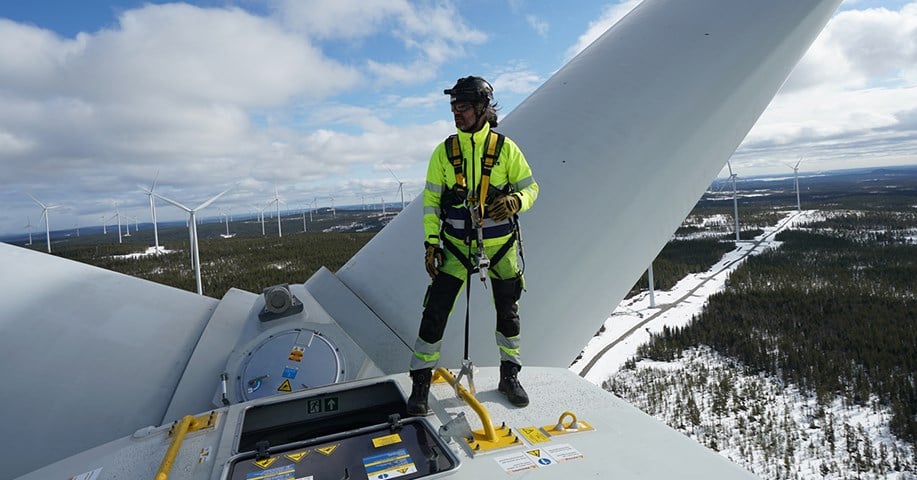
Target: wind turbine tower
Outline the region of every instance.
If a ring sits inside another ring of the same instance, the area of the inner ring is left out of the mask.
[[[187,207],[175,201],[154,193],[155,196],[185,211],[189,214],[189,239],[192,252],[192,264],[195,276],[197,291],[198,295],[203,295],[201,275],[198,238],[197,231],[196,213],[208,206],[230,190],[230,188],[216,195],[193,209]]]
[[[50,232],[48,210],[59,207],[61,205],[45,205],[30,194],[28,194],[31,199],[37,204],[42,207],[42,216],[44,220],[46,227],[47,253],[51,253]]]
[[[278,237],[282,237],[281,217],[280,210],[280,205],[282,201],[279,196],[276,186],[275,188],[275,197],[268,204],[269,207],[272,204],[276,204],[277,219],[278,227]]]
[[[144,192],[148,193],[152,220],[154,231],[154,246],[157,253],[160,249],[158,234],[158,229],[156,212],[155,207],[155,196],[154,192],[157,182],[159,173],[158,170],[150,188],[140,187]]]
[[[391,174],[395,179],[398,184],[398,193],[400,194],[401,202],[401,210],[403,211],[405,207],[404,196],[403,186],[403,182],[398,178],[390,168],[388,168],[388,169]]]
[[[732,182],[733,192],[734,212],[735,230],[736,242],[740,242],[740,229],[738,212],[737,201],[737,189],[736,182],[737,174],[733,172],[731,166],[731,162],[727,160],[727,165],[729,169],[730,177]]]
[[[117,219],[117,223],[119,243],[120,245],[122,242],[122,228],[120,212],[118,208],[117,203],[115,203],[114,206],[116,210],[115,214],[109,219]]]
[[[27,217],[27,225],[24,227],[28,229],[29,240],[28,245],[32,245],[33,243],[32,234],[32,230],[33,226],[30,221],[30,217]]]
[[[262,236],[266,236],[265,228],[264,215],[265,207],[260,206],[255,204],[254,208],[259,212],[258,218],[261,224],[262,230]]]
[[[797,202],[797,212],[801,212],[800,193],[799,189],[798,176],[798,167],[802,160],[801,156],[795,165],[796,166],[791,166],[788,164],[786,165],[793,169],[794,173],[794,183],[796,192]]]

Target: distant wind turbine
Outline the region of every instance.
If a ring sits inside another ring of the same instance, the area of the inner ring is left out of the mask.
[[[29,240],[28,245],[32,245],[33,244],[32,235],[32,231],[33,225],[31,224],[30,217],[27,217],[27,225],[24,227],[28,229]]]
[[[158,179],[159,171],[157,171],[151,186],[149,189],[138,185],[138,187],[148,194],[152,220],[154,231],[154,248],[158,253],[160,249],[158,234],[158,229],[155,205],[155,196],[154,192]]]
[[[266,207],[264,207],[259,205],[255,205],[254,208],[259,211],[259,216],[258,216],[262,229],[262,236],[266,235],[265,229],[264,212]]]
[[[205,208],[229,191],[232,187],[209,199],[195,208],[191,209],[173,200],[167,198],[155,192],[155,196],[185,211],[189,214],[189,230],[190,244],[192,252],[192,263],[195,276],[197,291],[198,295],[203,295],[201,275],[198,238],[197,231],[196,213]]]
[[[44,220],[46,227],[47,250],[50,254],[51,252],[50,231],[48,211],[51,209],[60,207],[60,205],[45,205],[30,194],[28,194],[31,199],[37,204],[42,207],[42,216]]]
[[[740,242],[740,229],[738,212],[737,201],[737,192],[736,179],[738,175],[734,173],[731,167],[731,162],[727,160],[727,165],[729,169],[730,177],[732,181],[733,192],[734,210],[735,232],[736,242]]]
[[[119,211],[117,203],[115,201],[114,206],[117,212],[109,219],[117,219],[118,234],[119,244],[123,243],[122,238],[122,228],[120,211]],[[128,232],[129,234],[129,229]]]
[[[284,202],[280,199],[279,194],[275,186],[275,196],[268,204],[269,207],[272,204],[276,204],[277,219],[278,227],[278,237],[282,237],[281,217],[280,210],[280,204]]]
[[[403,183],[394,173],[391,169],[387,167],[388,170],[395,179],[398,184],[398,193],[400,194],[401,200],[401,210],[403,211],[405,207],[404,196]]]
[[[302,211],[303,232],[306,233],[307,231],[306,216],[305,218],[306,213],[306,209],[305,205],[301,204],[300,203],[302,210]],[[311,218],[311,214],[310,212],[310,216]]]
[[[800,194],[799,190],[798,175],[798,167],[804,157],[800,157],[795,166],[789,164],[785,164],[789,167],[794,170],[794,181],[796,193],[797,201],[797,212],[801,212]]]

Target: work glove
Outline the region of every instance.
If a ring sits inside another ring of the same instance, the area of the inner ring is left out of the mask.
[[[425,268],[432,280],[439,272],[439,268],[444,264],[444,254],[443,250],[439,245],[435,245],[428,242],[424,242],[425,248]]]
[[[497,196],[488,208],[489,215],[491,219],[498,222],[509,218],[516,214],[519,210],[521,206],[520,198],[514,194]]]

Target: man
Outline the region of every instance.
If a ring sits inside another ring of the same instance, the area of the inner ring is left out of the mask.
[[[523,279],[518,260],[516,214],[530,209],[538,196],[538,186],[520,149],[512,140],[491,131],[498,124],[492,86],[483,78],[471,76],[459,79],[453,88],[443,91],[449,96],[457,133],[436,147],[429,162],[424,198],[425,267],[432,280],[424,300],[424,309],[411,363],[412,391],[408,403],[408,413],[412,415],[429,415],[428,395],[433,369],[437,365],[442,338],[451,309],[467,278],[483,264],[491,281],[496,314],[496,340],[501,356],[499,391],[513,404],[522,407],[530,402],[516,375],[521,368],[520,347],[520,323],[517,304],[523,289]],[[489,264],[479,255],[479,237]]]

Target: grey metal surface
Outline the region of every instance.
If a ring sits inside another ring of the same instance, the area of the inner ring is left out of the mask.
[[[190,355],[218,301],[214,299],[7,244],[0,244],[0,290],[3,298],[0,319],[0,423],[4,438],[0,454],[0,478],[11,478],[73,454],[129,434],[141,426],[160,424]]]
[[[531,443],[525,439],[519,446],[475,454],[455,440],[448,446],[462,464],[455,472],[444,477],[458,480],[492,478],[552,479],[562,478],[731,479],[751,479],[755,477],[712,451],[705,448],[565,369],[553,368],[525,368],[519,376],[531,395],[532,405],[523,409],[511,407],[495,390],[499,369],[490,367],[477,370],[478,398],[485,404],[495,424],[505,423],[516,432],[523,428],[553,425],[564,411],[571,411],[595,430],[553,436],[543,443]],[[170,478],[193,480],[219,480],[231,460],[238,452],[233,450],[245,411],[252,406],[331,393],[389,379],[395,380],[406,395],[410,387],[407,374],[353,382],[218,409],[217,428],[190,433],[179,451]],[[167,426],[138,432],[136,436],[123,438],[24,476],[20,480],[65,478],[101,468],[100,480],[119,478],[153,478],[170,442]],[[427,417],[434,430],[463,412],[474,430],[482,426],[469,407],[456,398],[451,388],[445,385],[434,385],[432,391],[435,416]],[[531,462],[527,470],[512,473],[506,472],[513,458]],[[566,457],[554,452],[559,452],[579,454]],[[352,478],[360,478],[361,472],[352,472]]]
[[[542,190],[533,208],[521,216],[525,243],[527,291],[521,302],[523,360],[530,365],[567,366],[652,261],[747,133],[836,8],[841,0],[783,0],[761,1],[711,0],[646,0],[571,61],[500,122],[499,130],[515,140],[524,152]],[[336,274],[399,335],[413,343],[420,317],[420,299],[428,281],[422,262],[421,202],[415,201]],[[499,358],[493,341],[494,315],[488,292],[474,289],[471,357],[481,365],[496,364]],[[462,299],[444,337],[443,358],[452,363],[462,358]]]

